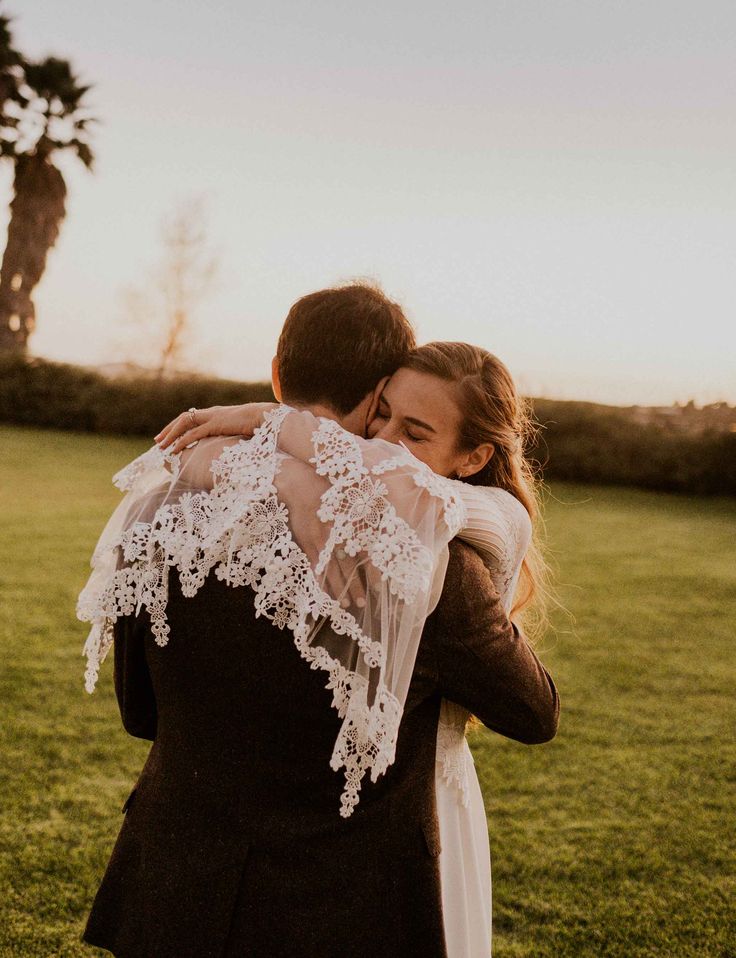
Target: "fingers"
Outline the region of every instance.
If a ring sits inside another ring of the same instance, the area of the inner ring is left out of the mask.
[[[196,410],[194,424],[192,420],[192,416],[189,411],[183,412],[168,424],[154,439],[162,449],[166,449],[173,441],[198,427],[206,424],[217,411],[218,407],[210,407]]]
[[[161,429],[159,433],[154,436],[154,440],[157,441],[162,437],[164,437],[167,432],[173,428],[175,424],[182,416],[178,416],[173,420],[168,423]]]
[[[197,427],[188,429],[176,439],[171,449],[171,453],[178,453],[192,443],[208,437],[213,434],[209,425],[205,423]],[[172,434],[172,441],[174,437]]]
[[[191,415],[187,412],[179,415],[165,426],[154,438],[161,448],[165,448],[171,444],[171,442],[186,431],[192,428]]]
[[[201,426],[196,426],[192,429],[188,429],[178,437],[171,448],[171,452],[180,452],[193,442],[199,442],[200,439],[207,439],[208,436],[217,436],[221,434],[217,427],[213,428],[212,423],[203,422]]]
[[[182,413],[166,425],[154,438],[156,442],[163,450],[175,443],[172,451],[177,452],[196,439],[218,435],[239,435],[252,436],[256,428],[262,424],[264,412],[275,404],[260,404],[254,403],[241,406],[212,407],[196,410],[194,424],[190,411]],[[205,433],[200,432],[201,428],[206,428]]]

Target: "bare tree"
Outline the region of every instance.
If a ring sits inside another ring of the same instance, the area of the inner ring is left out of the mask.
[[[162,253],[159,261],[151,272],[149,282],[143,287],[129,287],[124,294],[124,305],[126,313],[142,331],[144,345],[138,351],[137,360],[152,365],[159,377],[169,377],[184,369],[191,360],[192,337],[198,311],[213,286],[218,270],[218,260],[209,247],[204,199],[198,197],[185,200],[163,219],[161,229]]]

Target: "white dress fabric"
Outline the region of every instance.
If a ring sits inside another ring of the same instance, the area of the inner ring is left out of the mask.
[[[443,700],[438,730],[435,784],[441,846],[440,863],[444,924],[448,958],[489,958],[492,946],[492,903],[490,850],[485,806],[472,754],[464,734],[469,712],[456,704]],[[519,501],[504,489],[456,484],[467,512],[466,525],[459,535],[480,552],[508,613],[511,607],[523,559],[530,543],[532,530],[528,514]]]

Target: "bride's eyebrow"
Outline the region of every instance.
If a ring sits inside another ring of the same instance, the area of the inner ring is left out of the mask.
[[[422,421],[412,417],[404,417],[405,422],[413,425],[428,431],[432,433],[436,433],[436,430],[430,425]]]
[[[427,423],[413,417],[404,416],[402,420],[406,423],[428,431],[432,433],[436,433],[436,429]],[[379,408],[383,403],[390,414],[391,410],[391,406],[387,398],[385,397],[385,393],[381,393],[379,397]]]

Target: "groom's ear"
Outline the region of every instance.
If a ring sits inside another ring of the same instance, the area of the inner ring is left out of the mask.
[[[367,433],[367,428],[375,417],[381,395],[391,376],[384,376],[378,383],[373,391],[368,409],[366,424],[366,435]]]
[[[272,389],[277,402],[282,403],[281,383],[280,383],[278,357],[274,356],[272,360],[271,369],[271,377]]]

